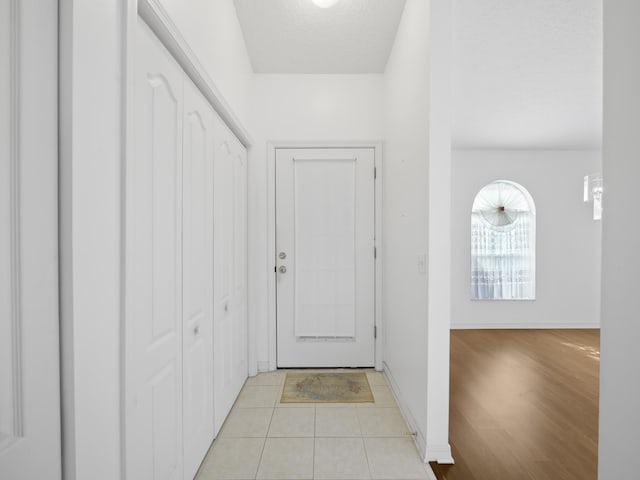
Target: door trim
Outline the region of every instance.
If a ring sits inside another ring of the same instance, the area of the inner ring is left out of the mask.
[[[277,149],[292,148],[311,148],[315,149],[324,148],[372,148],[374,152],[374,165],[376,169],[376,176],[374,182],[375,197],[374,201],[375,219],[375,245],[377,253],[375,260],[375,314],[374,323],[377,334],[374,341],[375,355],[375,370],[382,370],[383,366],[382,350],[384,331],[382,315],[382,179],[383,172],[382,151],[382,141],[377,141],[268,141],[267,149],[267,256],[269,260],[267,266],[268,290],[268,365],[260,364],[258,370],[277,370],[277,349],[276,274],[274,270],[276,263],[276,205],[275,198],[276,192],[275,159]]]

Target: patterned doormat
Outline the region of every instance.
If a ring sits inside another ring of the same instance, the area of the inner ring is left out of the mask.
[[[285,383],[280,403],[373,403],[374,399],[365,372],[313,373],[291,373],[286,374]]]

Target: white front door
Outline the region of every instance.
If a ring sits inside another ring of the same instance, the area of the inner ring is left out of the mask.
[[[56,480],[61,478],[61,458],[58,289],[58,213],[57,36],[58,2],[54,0],[1,0],[0,5],[0,479],[15,480],[45,479]]]
[[[369,367],[374,365],[375,275],[374,150],[370,148],[318,149],[276,149],[276,238],[277,298],[277,367]]]
[[[248,375],[247,306],[247,151],[239,141],[220,119],[216,116],[214,167],[215,176],[214,185],[215,206],[214,259],[215,272],[214,291],[214,384],[215,406],[215,432],[218,432],[237,397]]]
[[[212,108],[189,79],[184,80],[183,189],[183,385],[184,479],[193,479],[214,437],[213,360],[213,192],[214,112]]]

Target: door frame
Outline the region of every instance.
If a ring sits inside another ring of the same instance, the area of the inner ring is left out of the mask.
[[[382,352],[384,331],[382,315],[382,187],[383,164],[382,157],[382,141],[268,141],[267,149],[267,256],[269,260],[267,266],[268,290],[268,371],[277,370],[277,317],[276,274],[275,270],[276,260],[276,172],[275,166],[276,150],[290,148],[328,149],[363,148],[372,148],[374,152],[374,165],[377,172],[374,180],[375,242],[376,251],[374,280],[375,284],[375,304],[374,325],[376,329],[376,336],[374,341],[375,357],[374,365],[376,370],[383,370]]]

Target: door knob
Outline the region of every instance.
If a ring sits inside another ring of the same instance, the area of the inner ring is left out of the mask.
[[[287,272],[287,270],[286,266],[282,265],[283,266],[280,266],[278,270],[279,272],[279,273],[283,274]]]
[[[281,259],[286,259],[287,255],[285,252],[280,252],[278,256]]]

